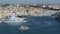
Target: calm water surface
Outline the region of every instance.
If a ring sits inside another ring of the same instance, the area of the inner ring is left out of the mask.
[[[5,23],[1,24],[0,25],[0,34],[60,34],[60,25],[57,21],[52,18],[46,17],[38,17],[34,16],[36,17],[28,16],[30,17],[27,17],[28,22],[24,24],[21,24],[27,26],[31,29],[23,31],[22,31],[18,29],[20,26],[21,25],[13,25]]]

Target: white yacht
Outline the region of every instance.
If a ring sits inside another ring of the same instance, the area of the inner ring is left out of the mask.
[[[14,12],[11,16],[7,17],[7,20],[6,18],[4,22],[7,23],[18,23],[23,22],[27,22],[27,20],[24,20],[27,18],[17,17],[15,14]]]
[[[26,26],[22,26],[18,29],[22,31],[27,30],[30,28]]]

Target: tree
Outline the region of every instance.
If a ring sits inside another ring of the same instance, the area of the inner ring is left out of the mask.
[[[6,7],[10,5],[8,4],[3,4],[2,7]]]

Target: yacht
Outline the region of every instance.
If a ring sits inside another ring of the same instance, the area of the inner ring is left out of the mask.
[[[16,16],[14,12],[11,16],[7,17],[6,18],[4,22],[7,23],[16,23],[17,22],[18,23],[23,22],[27,22],[26,18],[20,17],[18,17],[17,14]]]
[[[30,28],[26,26],[22,26],[18,29],[22,31],[27,30]]]

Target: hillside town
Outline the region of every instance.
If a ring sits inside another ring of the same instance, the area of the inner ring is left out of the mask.
[[[11,4],[1,4],[0,7],[0,19],[4,18],[13,14],[14,13],[17,15],[22,16],[26,15],[27,16],[51,16],[51,15],[56,13],[59,14],[60,12],[60,5],[54,4],[55,5],[51,4],[53,5],[47,4],[48,5],[44,4],[37,5],[35,4],[31,5],[25,4],[13,4],[15,5]]]

